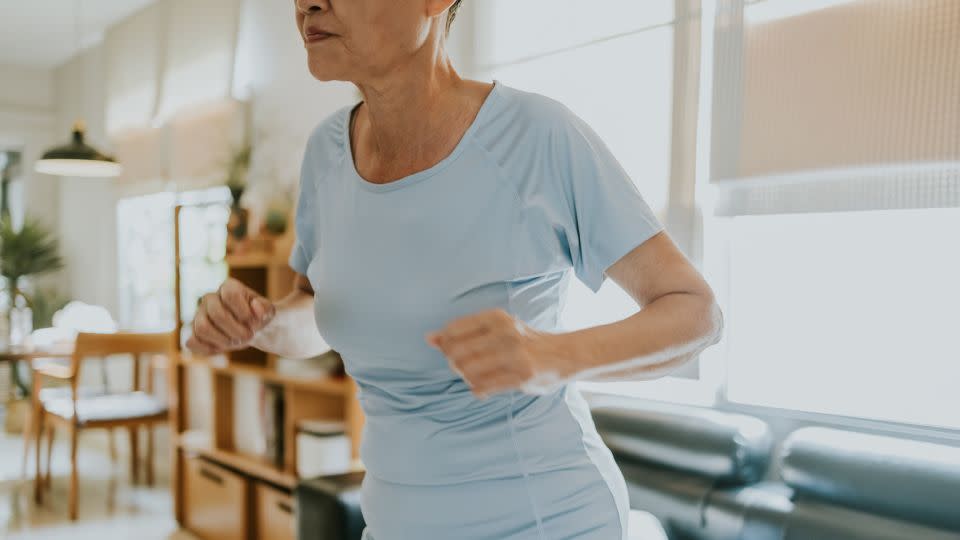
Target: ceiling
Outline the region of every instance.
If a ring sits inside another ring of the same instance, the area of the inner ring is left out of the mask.
[[[82,14],[81,25],[83,37],[81,41],[85,47],[99,42],[105,29],[153,2],[155,0],[0,0],[0,64],[16,65],[38,68],[52,68],[67,60],[77,52],[77,33],[75,29],[75,17],[78,12]]]

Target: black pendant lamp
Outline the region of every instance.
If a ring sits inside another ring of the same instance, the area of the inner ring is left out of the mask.
[[[84,142],[84,123],[80,119],[74,124],[71,143],[53,148],[44,153],[41,159],[36,162],[35,170],[40,173],[72,177],[115,177],[120,175],[122,171],[121,165],[113,158],[102,153]]]
[[[70,177],[115,177],[121,174],[122,168],[115,159],[102,153],[84,142],[85,126],[83,120],[77,120],[73,126],[71,143],[53,148],[45,152],[40,160],[35,163],[35,169],[38,173]],[[75,11],[75,29],[77,44],[77,51],[80,52],[80,4],[78,0]],[[84,81],[81,80],[80,88],[84,89]],[[80,103],[85,103],[81,98]]]

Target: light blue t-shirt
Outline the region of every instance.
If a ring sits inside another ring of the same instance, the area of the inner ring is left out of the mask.
[[[596,291],[604,281],[606,268],[663,229],[635,186],[601,139],[567,108],[551,99],[496,84],[454,152],[433,167],[388,184],[374,184],[360,177],[353,162],[349,134],[351,106],[326,119],[310,137],[304,160],[296,225],[297,241],[289,264],[309,278],[315,292],[315,318],[321,334],[344,359],[346,369],[359,385],[359,399],[366,416],[361,456],[370,476],[393,485],[452,486],[477,481],[508,480],[580,467],[600,475],[621,506],[625,495],[619,473],[597,435],[586,406],[572,385],[545,397],[509,392],[478,401],[440,352],[428,346],[423,336],[459,317],[498,307],[542,331],[556,331],[571,272]]]

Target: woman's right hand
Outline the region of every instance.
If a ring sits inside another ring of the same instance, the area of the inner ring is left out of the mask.
[[[259,330],[263,329],[272,320],[276,313],[274,304],[237,280],[230,278],[221,285],[217,292],[207,294],[202,298],[192,325],[193,334],[185,345],[192,351],[201,354],[216,354],[246,348]]]

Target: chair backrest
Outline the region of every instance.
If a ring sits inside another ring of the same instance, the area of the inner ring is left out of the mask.
[[[170,356],[176,351],[176,336],[175,332],[147,333],[119,332],[113,333],[90,333],[82,332],[77,335],[74,349],[71,368],[74,384],[78,378],[81,363],[85,357],[106,357],[111,355],[128,354],[134,358],[134,385],[138,388],[137,364],[136,359],[141,355],[153,354]]]
[[[74,352],[74,357],[105,356],[115,354],[169,354],[175,349],[175,337],[172,332],[150,333],[119,332],[113,333],[90,333],[80,332],[77,337]]]

